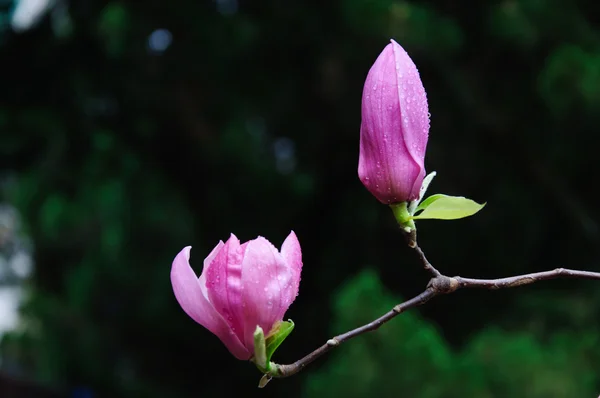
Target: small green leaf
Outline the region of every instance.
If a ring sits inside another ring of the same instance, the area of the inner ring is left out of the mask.
[[[266,339],[266,361],[269,362],[274,352],[293,330],[295,325],[292,320],[282,321],[277,323],[270,332]]]
[[[439,194],[434,194],[421,202],[417,208],[415,209],[415,213],[426,208],[432,203],[437,200],[447,195]]]
[[[412,217],[412,219],[440,219],[447,220],[458,219],[470,216],[481,210],[486,204],[479,204],[471,200],[464,197],[458,197],[439,194],[435,194],[426,199],[417,207],[416,212],[421,211],[421,213]]]

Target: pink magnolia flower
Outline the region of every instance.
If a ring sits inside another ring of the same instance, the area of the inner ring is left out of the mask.
[[[418,198],[420,189],[425,175],[424,159],[430,124],[426,94],[416,66],[403,48],[392,39],[381,53],[368,73],[363,90],[362,107],[362,120],[360,130],[360,150],[358,172],[360,179],[367,189],[380,201],[385,204],[390,204],[414,200]]]
[[[176,298],[183,309],[190,317],[216,335],[237,359],[249,360],[254,354],[254,332],[259,325],[267,335],[277,321],[281,321],[285,313],[297,295],[302,265],[301,250],[299,242],[293,230],[284,242],[280,252],[268,241],[263,236],[242,244],[233,233],[225,244],[221,240],[204,261],[203,271],[198,279],[189,263],[191,247],[185,247],[174,259],[171,272],[171,281]]]

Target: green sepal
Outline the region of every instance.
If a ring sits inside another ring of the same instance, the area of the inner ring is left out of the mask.
[[[294,322],[291,320],[286,321],[281,321],[276,323],[273,327],[269,334],[266,338],[266,361],[270,362],[272,356],[275,351],[288,336],[291,333],[295,326]]]
[[[257,326],[254,333],[254,355],[251,360],[257,367],[262,373],[268,373],[270,365],[269,360],[267,359],[265,338],[263,330],[260,326]]]
[[[420,190],[418,199],[410,202],[408,206],[408,211],[411,216],[415,214],[417,206],[423,198],[429,186],[433,179],[438,173],[434,171],[424,177]]]
[[[435,194],[422,201],[416,209],[414,213],[421,212],[418,214],[410,218],[415,220],[422,219],[436,219],[449,220],[458,219],[470,216],[481,210],[487,203],[479,204],[472,200],[464,197],[449,196],[442,194]]]
[[[408,210],[408,206],[407,202],[400,202],[402,203],[397,203],[390,205],[390,207],[398,223],[405,232],[409,233],[414,230],[416,230],[416,227]]]
[[[268,374],[263,374],[263,375],[259,381],[258,388],[263,388],[269,383],[272,378],[273,377]]]

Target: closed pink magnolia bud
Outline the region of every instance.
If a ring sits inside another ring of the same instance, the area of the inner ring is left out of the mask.
[[[258,325],[268,334],[276,322],[281,321],[285,313],[297,295],[302,265],[301,250],[297,237],[292,230],[284,242],[280,252],[269,241],[261,237],[242,244],[233,233],[225,244],[221,240],[204,261],[203,270],[199,278],[189,265],[191,246],[185,247],[174,259],[171,272],[171,281],[176,298],[183,309],[190,317],[216,335],[236,358],[248,361],[254,354],[254,333]]]
[[[418,198],[420,189],[425,175],[424,159],[430,124],[426,94],[417,69],[415,65],[406,52],[399,44],[392,40],[381,53],[368,73],[363,90],[362,107],[362,118],[360,132],[360,150],[358,172],[360,179],[367,189],[380,201],[385,204],[390,204],[414,200]]]

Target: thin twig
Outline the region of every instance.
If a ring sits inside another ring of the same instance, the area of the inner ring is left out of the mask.
[[[426,290],[413,298],[409,300],[397,305],[380,317],[369,323],[347,332],[334,337],[328,341],[323,345],[303,358],[289,365],[276,365],[277,369],[273,377],[288,377],[300,371],[306,366],[325,353],[344,342],[367,332],[376,330],[385,323],[406,310],[423,304],[439,293],[432,288],[427,288]]]
[[[600,280],[600,273],[586,271],[574,270],[562,268],[558,268],[553,270],[534,273],[510,277],[489,280],[483,279],[464,278],[459,276],[452,278],[458,282],[459,288],[483,288],[493,290],[503,288],[515,287],[533,283],[539,281],[560,278],[580,278],[585,279]]]
[[[397,305],[385,314],[371,322],[367,324],[332,338],[323,345],[301,359],[291,364],[272,364],[272,368],[267,377],[273,377],[282,378],[291,376],[299,372],[316,359],[340,344],[362,334],[375,330],[401,313],[409,309],[423,304],[435,296],[451,293],[461,288],[482,288],[492,290],[515,287],[533,283],[539,281],[560,278],[576,278],[600,280],[600,273],[559,268],[553,270],[496,279],[482,279],[464,278],[459,276],[449,277],[442,274],[427,260],[423,252],[415,242],[414,248],[419,255],[425,269],[429,271],[433,276],[430,280],[425,291],[409,300]]]
[[[414,249],[418,254],[423,265],[426,270],[431,273],[434,278],[442,275],[427,259],[424,253],[420,247],[415,243]]]

